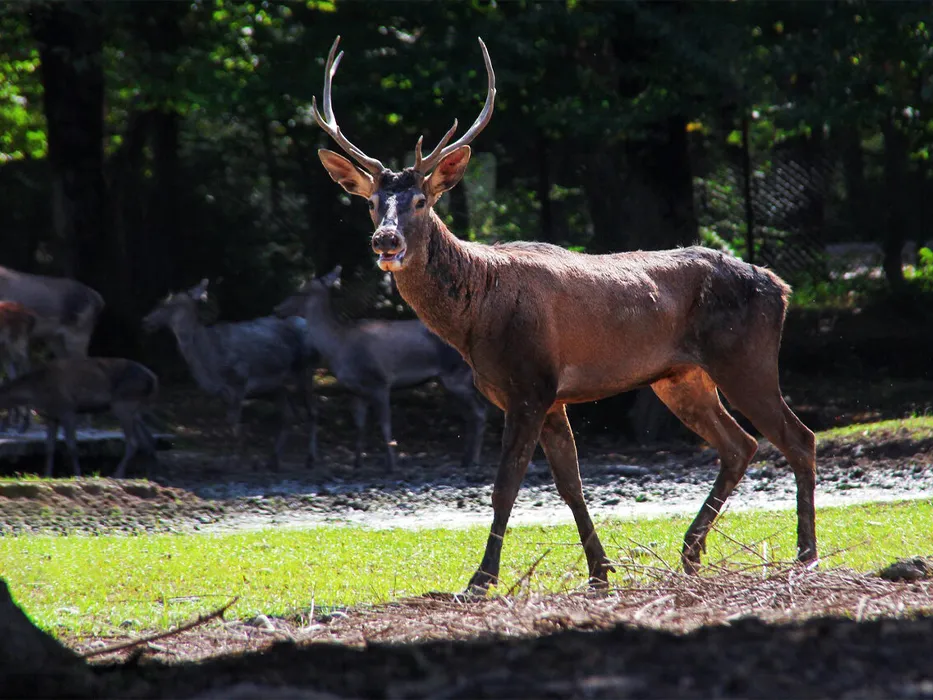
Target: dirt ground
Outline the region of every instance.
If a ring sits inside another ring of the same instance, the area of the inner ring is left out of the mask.
[[[933,585],[927,580],[888,582],[870,574],[774,567],[766,570],[726,572],[702,581],[665,570],[648,571],[650,583],[600,596],[580,592],[542,598],[516,591],[509,597],[476,602],[446,593],[376,607],[306,614],[299,619],[213,620],[191,631],[112,654],[99,654],[106,646],[131,638],[62,640],[80,654],[94,654],[91,676],[83,680],[14,678],[0,696],[270,698],[376,697],[381,698],[562,697],[933,697],[933,616]],[[400,393],[394,405],[400,467],[387,476],[373,436],[363,469],[352,468],[350,411],[340,392],[325,392],[321,426],[323,462],[310,471],[304,466],[302,425],[296,423],[283,471],[271,474],[260,467],[275,427],[271,409],[258,401],[245,412],[250,457],[235,467],[223,456],[228,444],[219,404],[187,389],[169,389],[160,417],[180,434],[173,450],[162,453],[152,481],[91,479],[51,484],[31,481],[0,485],[0,533],[224,530],[275,525],[358,522],[378,527],[490,521],[489,500],[502,421],[492,410],[482,464],[465,472],[458,467],[461,424],[449,401],[431,387]],[[584,426],[578,434],[585,492],[595,515],[696,512],[718,469],[714,452],[696,443],[638,446]],[[874,434],[857,439],[825,442],[819,448],[818,504],[930,496],[933,492],[933,441],[900,434]],[[795,409],[817,428],[928,411],[929,383],[854,384],[846,392],[811,379],[784,385]],[[783,458],[765,443],[730,507],[780,507],[793,502],[793,483]],[[539,452],[520,495],[515,522],[568,520]],[[105,476],[113,464],[96,465]]]

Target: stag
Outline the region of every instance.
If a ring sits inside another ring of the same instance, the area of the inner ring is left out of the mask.
[[[682,564],[687,573],[696,573],[711,524],[743,476],[758,442],[742,429],[722,404],[719,392],[783,453],[795,475],[797,490],[797,558],[804,563],[817,558],[814,509],[815,443],[813,434],[786,405],[779,388],[778,354],[790,287],[772,272],[699,246],[665,251],[588,255],[541,243],[514,243],[490,246],[456,239],[433,209],[440,196],[460,182],[472,154],[469,144],[490,122],[495,100],[495,77],[488,51],[479,39],[489,81],[485,104],[478,118],[463,136],[451,144],[457,121],[428,156],[422,156],[422,136],[416,144],[414,165],[396,173],[352,144],[338,127],[331,100],[331,83],[340,60],[337,36],[325,66],[323,113],[312,103],[313,118],[358,164],[323,148],[318,154],[330,177],[351,194],[367,199],[375,230],[371,242],[380,269],[392,272],[399,291],[429,329],[458,350],[473,369],[476,385],[487,398],[505,412],[503,446],[492,497],[493,522],[481,563],[467,589],[478,594],[497,582],[503,538],[514,502],[537,441],[542,445],[559,492],[572,511],[587,559],[591,586],[605,589],[611,565],[596,533],[584,499],[574,439],[565,405],[597,400],[647,384],[685,425],[718,450],[721,469],[705,502],[683,538]]]
[[[124,433],[125,443],[124,454],[114,473],[115,478],[124,478],[127,465],[140,449],[151,456],[155,454],[155,441],[142,421],[142,411],[158,393],[158,380],[155,374],[142,365],[126,358],[60,358],[9,381],[0,388],[0,408],[13,408],[26,405],[31,406],[47,421],[45,477],[52,477],[55,447],[60,426],[64,430],[67,449],[75,476],[81,476],[77,450],[76,425],[78,415],[109,410],[117,417]]]
[[[242,433],[240,420],[244,401],[252,397],[272,397],[278,403],[280,426],[268,464],[269,469],[278,470],[288,431],[287,421],[291,414],[287,385],[292,381],[302,393],[311,389],[305,374],[307,367],[316,363],[316,355],[307,342],[307,323],[301,318],[282,319],[267,317],[240,322],[203,325],[198,318],[198,303],[207,300],[209,280],[205,279],[189,290],[168,295],[143,320],[143,329],[150,333],[162,327],[170,329],[195,381],[201,389],[222,399],[227,406],[227,420],[234,438],[233,455],[237,462],[243,456]],[[309,447],[308,464],[313,464],[313,442]]]
[[[436,379],[463,404],[468,421],[468,440],[460,466],[466,468],[479,461],[487,407],[474,388],[471,370],[456,351],[433,334],[418,320],[387,321],[367,320],[345,323],[337,318],[331,306],[330,289],[340,280],[341,266],[327,274],[309,281],[275,308],[279,317],[303,316],[308,324],[310,342],[339,383],[353,395],[353,415],[357,430],[355,464],[361,466],[366,424],[367,407],[372,406],[376,412],[384,440],[387,470],[392,472],[396,463],[391,423],[390,393],[393,388],[411,387]],[[316,435],[316,427],[312,427],[312,436]]]

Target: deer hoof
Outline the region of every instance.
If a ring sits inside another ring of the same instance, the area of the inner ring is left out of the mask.
[[[495,585],[498,578],[486,572],[481,571],[477,571],[471,578],[465,591],[466,595],[478,597],[485,597],[490,585]]]

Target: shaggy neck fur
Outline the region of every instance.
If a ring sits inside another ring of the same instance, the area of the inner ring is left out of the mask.
[[[480,252],[477,245],[461,241],[454,236],[432,209],[424,221],[422,230],[408,240],[416,239],[420,242],[414,250],[409,250],[410,259],[403,269],[394,273],[399,292],[429,329],[459,350],[468,359],[474,318],[489,291],[494,285],[494,269]]]

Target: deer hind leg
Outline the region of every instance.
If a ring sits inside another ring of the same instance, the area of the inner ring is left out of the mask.
[[[126,474],[126,467],[139,450],[140,442],[139,430],[145,430],[141,425],[141,419],[139,415],[139,405],[131,403],[120,402],[113,404],[112,411],[120,423],[124,434],[125,448],[123,457],[115,469],[113,477],[120,479],[124,478]]]
[[[540,442],[548,461],[559,494],[572,511],[587,560],[591,586],[598,588],[608,588],[607,572],[615,570],[609,565],[605,552],[596,532],[584,499],[575,442],[564,405],[561,405],[547,414],[540,435]]]
[[[354,396],[352,400],[352,410],[354,422],[357,432],[355,447],[355,455],[354,464],[357,469],[361,468],[362,464],[362,456],[365,443],[368,406],[366,399],[360,396]]]
[[[46,445],[46,455],[45,478],[51,478],[53,474],[55,451],[60,423],[55,419],[50,417],[47,422]]]
[[[707,498],[685,535],[682,553],[682,563],[686,573],[696,573],[700,563],[700,553],[704,552],[707,534],[729,496],[743,477],[750,461],[757,449],[757,442],[742,429],[721,403],[715,383],[703,369],[693,367],[671,377],[660,380],[651,385],[658,397],[685,425],[717,449],[720,457],[720,471]]]
[[[498,583],[502,543],[513,505],[542,429],[543,422],[551,401],[545,402],[520,399],[514,402],[522,409],[507,410],[505,417],[502,454],[492,493],[493,521],[480,567],[469,581],[467,589],[468,593],[483,594],[491,584]]]
[[[730,368],[710,373],[732,406],[748,418],[751,422],[785,457],[794,473],[797,491],[797,559],[806,564],[817,559],[814,498],[816,474],[815,437],[787,405],[781,394],[777,371],[777,352],[770,356],[748,352],[743,361],[730,363]]]

